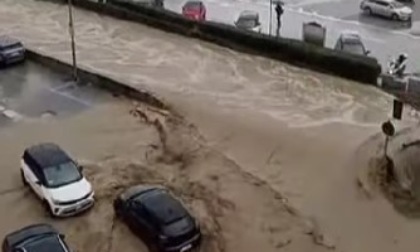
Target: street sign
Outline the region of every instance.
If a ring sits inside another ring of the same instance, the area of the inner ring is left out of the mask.
[[[400,101],[396,99],[394,99],[393,104],[393,118],[400,120],[401,120],[402,116],[403,108],[403,102]]]
[[[390,137],[394,135],[395,133],[395,129],[393,125],[390,121],[389,121],[382,123],[382,130],[384,134],[388,137]]]

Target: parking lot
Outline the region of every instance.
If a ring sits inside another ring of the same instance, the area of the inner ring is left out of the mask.
[[[65,117],[88,109],[96,104],[102,103],[108,100],[109,96],[103,92],[89,86],[76,86],[71,80],[70,76],[68,76],[54,72],[41,65],[28,61],[25,64],[17,65],[0,70],[0,126],[10,125],[11,123],[23,120],[35,120],[53,116],[56,117]]]

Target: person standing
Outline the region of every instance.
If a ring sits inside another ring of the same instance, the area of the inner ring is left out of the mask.
[[[283,7],[281,2],[277,2],[276,5],[275,9],[276,13],[277,23],[276,36],[278,37],[280,35],[281,21],[281,17],[284,11]]]

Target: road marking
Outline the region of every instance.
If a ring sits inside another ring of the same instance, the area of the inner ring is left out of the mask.
[[[53,90],[57,91],[68,88],[69,87],[75,86],[75,83],[73,82],[69,82],[65,84],[57,87],[53,88]]]
[[[91,103],[84,100],[78,98],[67,93],[58,91],[52,88],[49,88],[48,90],[53,93],[57,94],[61,96],[69,99],[79,103],[87,107],[91,107],[92,105]]]

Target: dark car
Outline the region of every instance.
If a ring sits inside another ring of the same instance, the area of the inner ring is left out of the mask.
[[[190,1],[186,2],[182,9],[182,12],[183,16],[193,20],[201,21],[205,21],[206,19],[206,8],[203,2],[199,1]]]
[[[359,34],[357,32],[349,31],[344,31],[340,36],[335,46],[335,50],[346,52],[351,54],[355,54],[359,55],[366,56],[370,54],[370,51],[366,49]]]
[[[64,239],[64,235],[60,233],[51,226],[47,224],[36,224],[34,225],[28,226],[12,233],[8,235],[4,238],[2,248],[2,252],[69,252],[70,250],[66,244]]]
[[[21,42],[13,38],[6,36],[0,36],[0,65],[4,66],[10,64],[24,61],[25,57],[25,49]]]
[[[158,186],[146,185],[140,185],[128,189],[115,199],[114,206],[116,216],[126,223],[131,229],[135,233],[147,244],[152,251],[167,252],[184,252],[189,251],[199,245],[201,240],[201,234],[199,226],[195,219],[191,216],[181,203],[177,200],[164,188]]]
[[[253,11],[246,10],[242,12],[241,12],[239,16],[235,22],[235,26],[240,29],[245,30],[261,33],[262,30],[261,25],[259,18],[259,14],[257,12]]]

